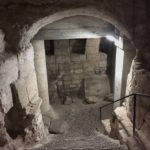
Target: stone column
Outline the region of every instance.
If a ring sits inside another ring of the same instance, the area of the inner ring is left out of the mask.
[[[114,91],[114,100],[117,100],[121,98],[122,84],[123,67],[124,57],[123,43],[122,38],[118,38],[120,39],[116,42],[115,41],[116,49],[116,53],[115,68],[115,76]],[[114,104],[114,108],[118,107],[119,105],[120,107],[120,102],[118,102]]]
[[[35,67],[37,78],[38,87],[39,93],[39,97],[43,100],[41,108],[42,113],[45,113],[49,111],[50,107],[49,99],[48,86],[47,73],[46,64],[45,49],[44,44],[44,40],[35,40],[32,42],[34,49],[34,55],[35,63]]]

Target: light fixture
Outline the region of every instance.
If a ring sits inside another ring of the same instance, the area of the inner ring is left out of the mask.
[[[110,35],[107,35],[106,38],[110,41],[115,42],[117,40],[114,36]]]
[[[110,41],[114,42],[114,44],[118,47],[122,49],[123,47],[123,39],[120,37],[117,38],[119,39],[116,38],[112,35],[107,35],[106,38],[107,39]]]

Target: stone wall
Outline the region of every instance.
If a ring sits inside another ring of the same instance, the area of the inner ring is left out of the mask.
[[[143,65],[139,59],[138,60],[137,57],[132,61],[132,65],[131,67],[129,75],[128,73],[128,78],[126,91],[126,95],[130,94],[131,93],[140,93],[148,95],[150,95],[150,72],[143,68]],[[137,99],[136,110],[136,127],[138,130],[139,136],[140,138],[143,142],[147,149],[149,149],[150,148],[148,139],[150,138],[149,134],[150,132],[150,124],[149,126],[150,119],[149,121],[150,113],[150,99],[146,97],[141,96],[137,96],[136,99]],[[126,104],[128,115],[131,120],[133,120],[133,97],[127,99]]]
[[[85,52],[84,54],[74,53],[72,51],[74,40],[56,40],[54,41],[55,45],[54,47],[55,47],[54,51],[55,55],[51,56],[47,56],[47,69],[48,73],[49,87],[50,101],[53,102],[57,99],[58,93],[61,98],[62,98],[69,95],[70,96],[76,95],[81,96],[84,92],[84,81],[90,76],[99,75],[105,74],[107,66],[107,56],[105,53],[99,52],[100,39],[87,39],[86,42],[85,48]],[[97,82],[100,83],[100,81]],[[108,90],[109,92],[109,87]]]

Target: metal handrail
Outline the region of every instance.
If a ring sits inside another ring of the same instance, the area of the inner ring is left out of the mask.
[[[137,98],[136,100],[137,96],[140,96],[150,98],[150,95],[148,95],[140,93],[133,93],[131,94],[130,94],[126,96],[112,102],[108,104],[104,105],[100,107],[100,122],[102,119],[102,109],[117,102],[124,100],[126,98],[133,96],[133,136],[135,136],[136,122],[136,104]]]

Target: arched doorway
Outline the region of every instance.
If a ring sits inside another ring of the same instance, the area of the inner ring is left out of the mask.
[[[119,77],[119,81],[116,82],[119,82],[119,87],[116,88],[120,89],[120,91],[118,92],[120,97],[121,96],[121,82],[122,82],[122,78]],[[44,50],[44,41],[42,42],[42,47],[41,50],[43,50],[46,51]],[[35,41],[37,39],[39,40],[38,38],[38,35],[35,36]],[[63,35],[58,36],[60,40],[61,39],[61,40],[64,39],[62,37],[59,37]],[[52,34],[50,38],[54,40],[53,38],[53,35]],[[59,49],[59,51],[61,51],[61,47],[62,45],[57,50]],[[122,61],[122,63],[123,63],[123,56],[121,56],[122,58],[121,61]],[[122,74],[122,72],[123,70],[122,70],[123,68],[121,70],[119,73],[121,73]],[[58,64],[55,64],[54,69],[59,63]],[[105,33],[105,36],[110,33],[109,32],[107,34]],[[58,28],[54,29],[55,31],[57,29],[59,30]],[[54,59],[56,60],[56,57],[53,58]],[[130,63],[131,63],[132,59],[130,60]],[[116,62],[117,65],[119,62]],[[68,64],[67,68],[70,65]],[[81,15],[83,17],[83,14],[81,13],[82,15]],[[70,39],[67,37],[66,39]],[[126,74],[126,78],[127,78],[127,74]],[[132,56],[133,59],[134,55]],[[67,19],[68,17],[65,17]],[[56,37],[55,37],[55,40],[56,40]],[[40,39],[42,41],[43,39]],[[120,57],[120,55],[117,56]],[[65,60],[64,56],[63,58]],[[60,63],[62,63],[63,60]],[[130,68],[130,66],[127,67]],[[60,80],[60,82],[63,82]],[[40,83],[40,86],[42,83]],[[90,16],[91,18],[93,18]],[[54,24],[56,23],[54,22]],[[64,28],[63,26],[62,28]],[[80,39],[81,37],[79,37]],[[40,45],[38,47],[40,47]],[[98,47],[98,49],[100,48]],[[45,61],[45,59],[43,59]],[[43,68],[45,67],[43,66]],[[44,72],[46,74],[46,72]],[[46,89],[48,91],[48,89]],[[48,24],[51,25],[51,24]],[[57,36],[57,35],[54,35]],[[99,37],[99,36],[96,36]],[[117,60],[120,61],[120,60]],[[70,86],[71,84],[69,85]],[[57,87],[56,90],[57,90]],[[87,16],[85,15],[87,17]],[[34,43],[34,41],[33,42]],[[35,50],[37,50],[35,49]],[[40,56],[42,56],[40,55]],[[60,76],[58,75],[58,76]],[[48,78],[46,77],[46,78]],[[55,86],[57,86],[55,85]],[[55,88],[53,87],[53,88]],[[53,92],[54,93],[54,91]],[[75,16],[76,16],[76,15]],[[73,18],[73,17],[72,17]],[[85,18],[85,17],[84,17]],[[95,17],[94,17],[95,18]],[[63,20],[63,19],[62,19]],[[59,20],[58,20],[59,21]],[[57,21],[56,22],[57,22]],[[55,26],[55,25],[54,25]],[[46,27],[47,28],[47,27]],[[57,31],[58,32],[58,31]],[[46,32],[45,32],[46,33]],[[41,33],[42,34],[42,33]],[[65,37],[64,37],[65,38]],[[83,37],[82,37],[83,38]],[[49,39],[50,40],[50,39]],[[38,42],[38,41],[37,41]],[[58,42],[59,43],[59,42]],[[61,43],[61,42],[60,42]],[[34,45],[34,44],[33,44]],[[53,46],[52,46],[53,47]],[[107,52],[106,52],[107,53]],[[52,58],[52,57],[51,57]],[[115,63],[115,62],[114,62]],[[123,64],[122,64],[123,65]],[[123,67],[123,66],[122,66]],[[114,69],[114,68],[113,68]],[[64,70],[63,70],[64,71]],[[116,71],[117,72],[117,71]],[[119,75],[120,75],[120,74]],[[122,76],[122,75],[121,75]],[[42,80],[41,80],[42,81]],[[45,82],[44,82],[45,83]],[[118,97],[119,98],[119,97]],[[49,99],[48,100],[49,100]]]

